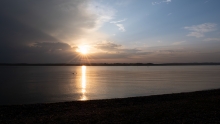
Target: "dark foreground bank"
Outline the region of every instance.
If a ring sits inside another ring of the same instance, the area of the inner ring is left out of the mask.
[[[74,123],[176,123],[220,123],[220,89],[217,90],[203,91],[188,93],[184,93],[141,97],[118,99],[102,100],[66,102],[62,103],[40,104],[24,105],[0,106],[0,124],[9,123]]]

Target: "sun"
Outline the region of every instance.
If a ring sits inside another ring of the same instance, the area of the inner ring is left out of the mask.
[[[84,55],[88,54],[88,46],[84,45],[78,47],[78,52],[79,52]]]

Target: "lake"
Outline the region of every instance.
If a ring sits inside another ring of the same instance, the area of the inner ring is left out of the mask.
[[[184,92],[203,90],[220,88],[220,66],[0,66],[0,76],[1,74],[0,83],[0,105],[19,104],[46,103],[79,100],[88,100],[101,99],[120,98],[164,94]]]

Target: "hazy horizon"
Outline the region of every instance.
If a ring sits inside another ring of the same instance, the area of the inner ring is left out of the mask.
[[[95,64],[93,65],[97,64],[104,65],[102,64],[112,65],[117,64],[115,65],[119,64],[124,65],[122,64],[131,65],[136,65],[140,64],[139,65],[143,64],[144,65],[159,65],[163,64],[161,65],[166,64],[164,65],[169,64],[167,65],[172,64],[170,65],[175,64],[181,64],[179,65],[184,64],[182,65],[186,64],[193,65],[193,64],[197,65],[195,64],[201,65],[199,64],[203,65],[207,65],[206,64],[210,65],[214,64],[219,65],[220,63],[220,62],[196,62],[186,63],[182,62],[174,63],[176,62],[162,63],[147,63],[149,62],[144,63],[136,62],[138,63],[121,62],[117,62],[113,63],[115,62],[110,63],[102,62],[104,63],[98,62],[88,63],[84,62],[83,64],[83,62],[79,63],[73,63],[75,62],[69,63],[53,63],[55,62],[47,63],[28,63],[22,62],[24,63],[0,63],[0,65],[6,65],[4,64],[8,65],[7,64],[11,65],[9,64],[14,65],[25,65],[23,64],[32,65],[42,65],[46,64],[50,65],[51,63],[51,65],[56,64],[54,65],[58,64],[59,66],[59,64],[63,65],[61,64],[68,65],[74,64],[79,65],[86,65]]]
[[[220,62],[220,32],[219,27],[220,23],[219,8],[220,1],[214,0],[150,0],[110,0],[112,1],[104,0],[46,0],[27,0],[0,0],[0,63],[126,63],[187,63]]]

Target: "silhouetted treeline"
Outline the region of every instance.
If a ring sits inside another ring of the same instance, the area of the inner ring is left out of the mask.
[[[196,65],[220,65],[220,63],[164,63],[160,64],[148,63],[71,63],[73,64],[65,63],[39,63],[35,64],[27,63],[0,63],[0,66],[83,66],[81,65],[90,66],[179,66]]]

